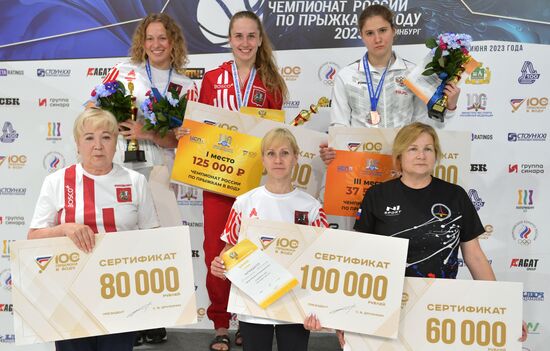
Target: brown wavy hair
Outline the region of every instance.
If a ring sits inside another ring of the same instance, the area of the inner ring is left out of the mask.
[[[135,64],[140,64],[146,61],[147,57],[144,47],[146,35],[146,30],[149,24],[156,22],[162,23],[166,30],[168,38],[172,45],[172,50],[170,55],[171,59],[171,66],[180,73],[183,68],[188,62],[186,41],[184,37],[181,29],[177,23],[169,16],[163,13],[153,13],[155,14],[150,14],[143,19],[135,30],[132,40],[132,45],[130,49],[131,62]]]
[[[250,11],[241,11],[234,14],[230,20],[229,29],[229,36],[230,38],[232,28],[235,21],[242,18],[247,18],[256,22],[262,42],[256,54],[255,67],[262,81],[268,89],[277,96],[279,94],[283,101],[288,98],[288,90],[285,82],[278,69],[273,53],[272,45],[266,33],[260,20],[256,14]]]

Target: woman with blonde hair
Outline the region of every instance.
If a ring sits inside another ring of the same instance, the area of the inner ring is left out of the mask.
[[[284,128],[277,128],[267,133],[262,140],[261,148],[263,165],[267,173],[267,179],[265,185],[254,189],[238,197],[234,203],[222,234],[221,239],[225,246],[211,262],[211,272],[218,280],[225,281],[225,269],[221,255],[235,245],[238,241],[241,224],[244,218],[256,218],[321,227],[328,227],[328,223],[323,209],[318,201],[308,194],[294,187],[292,183],[292,172],[297,163],[299,149],[295,138],[289,130]],[[321,330],[320,321],[313,315],[308,316],[303,324],[286,323],[263,318],[242,315],[238,315],[243,336],[243,351],[271,351],[274,332],[277,339],[278,349],[286,351],[307,351],[310,330]]]
[[[478,237],[485,232],[484,228],[478,214],[465,190],[458,185],[447,182],[433,176],[435,164],[443,157],[437,133],[432,126],[418,122],[400,128],[394,140],[392,152],[395,167],[401,173],[400,177],[374,186],[368,189],[362,202],[354,228],[356,231],[409,239],[409,243],[405,275],[411,277],[441,278],[455,279],[458,272],[458,252],[461,251],[464,263],[475,280],[496,280],[495,275],[479,243]],[[525,323],[523,329],[522,342],[527,338]],[[339,340],[343,345],[343,333],[339,332]]]
[[[184,66],[188,63],[186,42],[181,29],[171,17],[163,13],[154,13],[147,16],[140,22],[134,33],[130,50],[130,60],[117,64],[105,77],[104,82],[118,80],[124,84],[128,93],[128,83],[132,82],[134,86],[133,94],[136,98],[138,108],[148,96],[159,100],[171,91],[175,91],[180,96],[188,94],[188,100],[196,100],[198,96],[198,91],[194,82],[184,74]],[[120,123],[120,136],[118,140],[118,151],[115,157],[115,162],[123,164],[126,140],[137,139],[140,147],[145,153],[146,162],[126,162],[124,165],[148,176],[154,166],[166,166],[171,168],[174,156],[173,149],[178,145],[173,131],[169,131],[164,137],[154,131],[143,131],[143,112],[139,108],[137,121],[128,120]]]
[[[89,108],[82,112],[74,124],[74,136],[78,154],[79,163],[64,168],[46,177],[41,188],[29,229],[28,239],[38,239],[64,236],[70,238],[79,249],[88,254],[95,248],[95,233],[102,233],[154,228],[159,226],[158,220],[146,179],[143,175],[113,162],[117,144],[118,127],[116,119],[110,112],[95,108]],[[57,351],[132,351],[136,335],[133,331],[106,335],[56,341],[55,346]]]
[[[165,95],[175,91],[180,97],[188,93],[188,100],[196,100],[198,96],[198,91],[194,82],[184,74],[184,66],[188,63],[186,42],[181,29],[171,17],[163,13],[153,13],[142,19],[134,33],[130,50],[130,60],[118,64],[105,77],[104,82],[118,80],[124,84],[128,93],[129,82],[133,83],[134,89],[132,93],[136,98],[137,107],[141,106],[144,100],[149,97],[158,100],[162,99]],[[129,120],[119,123],[119,131],[118,146],[114,161],[143,174],[148,178],[154,166],[167,167],[166,174],[170,174],[174,158],[174,149],[177,145],[177,140],[172,130],[162,137],[157,131],[143,131],[144,121],[143,112],[138,107],[138,116],[137,121]],[[124,152],[126,148],[127,140],[137,139],[139,148],[144,151],[145,162],[124,162]],[[158,343],[166,340],[166,330],[161,328],[140,333],[136,341],[136,346],[144,342],[152,343]],[[159,199],[155,198],[157,208]],[[165,186],[169,187],[168,180]],[[178,206],[174,202],[173,207]]]

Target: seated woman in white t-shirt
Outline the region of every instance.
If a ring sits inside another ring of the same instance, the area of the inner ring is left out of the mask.
[[[238,241],[238,236],[242,218],[253,217],[257,218],[323,227],[328,227],[326,216],[319,202],[308,194],[293,187],[291,178],[292,170],[296,166],[299,150],[296,140],[292,133],[284,128],[277,128],[267,133],[263,138],[261,147],[263,164],[267,172],[267,180],[265,185],[254,189],[236,198],[229,216],[221,239],[227,243],[220,255],[235,245]],[[249,316],[239,315],[240,329],[243,336],[243,351],[252,350],[257,351],[272,350],[273,332],[276,332],[278,350],[295,351],[307,350],[310,330],[320,330],[321,326],[317,317],[312,315],[306,318],[303,324],[292,324]],[[214,276],[225,279],[224,274],[225,270],[222,259],[218,256],[211,262],[211,271]]]

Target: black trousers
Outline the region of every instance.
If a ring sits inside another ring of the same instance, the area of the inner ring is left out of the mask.
[[[56,351],[132,351],[135,337],[135,332],[129,332],[127,333],[123,333],[81,338],[58,341],[55,342]]]
[[[275,332],[277,342],[278,350],[283,351],[307,351],[310,332],[304,328],[302,324],[283,324],[277,325],[248,323],[240,321],[240,329],[243,340],[243,351],[272,351],[273,336]]]

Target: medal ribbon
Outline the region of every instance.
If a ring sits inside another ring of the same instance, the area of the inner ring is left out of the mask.
[[[147,59],[145,67],[146,69],[147,75],[151,85],[151,90],[156,100],[157,101],[161,101],[162,97],[166,95],[170,82],[173,69],[172,67],[170,68],[169,73],[168,80],[163,93],[162,96],[159,91],[155,86],[152,79],[152,72],[150,64],[148,59]]]
[[[243,106],[246,106],[248,102],[250,93],[256,73],[256,68],[252,66],[249,76],[247,84],[245,89],[244,96],[241,95],[241,91],[240,84],[237,67],[235,61],[232,64],[232,72],[235,90],[237,100],[237,104],[239,109]]]
[[[382,74],[378,85],[375,92],[374,90],[372,78],[368,62],[368,51],[363,58],[363,63],[369,95],[371,108],[371,111],[376,111],[378,102],[380,97],[384,80],[391,61],[391,57],[386,68]]]

